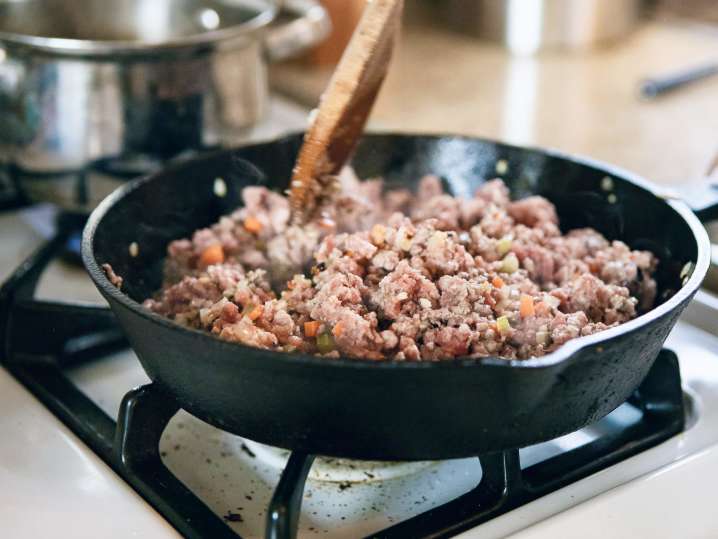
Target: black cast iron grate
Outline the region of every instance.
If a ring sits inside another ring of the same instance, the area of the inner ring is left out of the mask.
[[[3,365],[124,479],[129,483],[182,534],[189,538],[237,539],[237,535],[165,467],[159,455],[159,440],[168,422],[179,409],[174,399],[152,384],[131,391],[123,399],[117,421],[113,420],[71,382],[63,372],[66,368],[102,357],[112,350],[125,347],[127,343],[108,307],[34,300],[34,292],[38,281],[47,264],[63,250],[68,240],[78,229],[74,226],[61,226],[57,234],[24,262],[0,288],[0,330],[4,340]],[[483,478],[473,490],[449,502],[372,535],[383,538],[418,537],[435,538],[452,536],[547,494],[656,445],[682,431],[684,427],[683,397],[677,358],[673,352],[664,349],[630,402],[643,412],[639,421],[623,429],[603,436],[589,443],[523,469],[520,465],[518,449],[478,456]],[[276,539],[295,537],[304,486],[314,456],[296,453],[291,455],[270,503],[265,536]]]

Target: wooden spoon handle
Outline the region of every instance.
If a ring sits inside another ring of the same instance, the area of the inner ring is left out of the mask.
[[[356,29],[320,101],[319,107],[308,129],[293,172],[290,196],[294,223],[304,222],[313,215],[331,182],[331,177],[337,174],[346,163],[357,144],[387,72],[399,27],[403,8],[403,0],[370,0]]]

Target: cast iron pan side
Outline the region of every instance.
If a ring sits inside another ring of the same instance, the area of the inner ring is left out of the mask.
[[[83,241],[83,258],[94,281],[117,315],[150,378],[172,394],[192,414],[223,429],[265,443],[319,454],[388,460],[453,458],[526,445],[560,436],[599,418],[623,403],[647,373],[677,317],[698,288],[708,266],[708,239],[700,223],[683,204],[658,198],[641,180],[606,166],[545,151],[519,148],[483,140],[457,137],[394,135],[366,135],[353,162],[361,178],[383,174],[391,185],[411,185],[425,173],[438,173],[454,193],[469,196],[481,182],[496,176],[496,161],[507,160],[507,181],[515,198],[538,192],[556,202],[564,227],[593,226],[611,238],[620,238],[635,247],[652,248],[667,262],[661,266],[660,285],[664,302],[632,322],[596,335],[574,340],[548,356],[521,362],[491,358],[433,363],[371,362],[344,358],[336,360],[268,352],[218,340],[201,332],[183,328],[140,307],[138,303],[157,289],[167,242],[208,224],[238,205],[238,193],[244,185],[263,183],[282,190],[286,186],[301,140],[300,135],[195,159],[123,187],[105,200],[90,217]],[[125,280],[122,293],[110,284],[99,266],[108,261]],[[695,264],[690,278],[682,288],[678,275],[686,261]],[[229,186],[227,197],[217,197],[212,189],[218,176]],[[139,256],[131,258],[128,247],[133,241],[139,245]]]

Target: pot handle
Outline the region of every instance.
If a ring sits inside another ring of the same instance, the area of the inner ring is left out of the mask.
[[[15,150],[30,142],[37,126],[37,115],[33,114],[34,110],[29,104],[30,100],[24,91],[25,68],[23,64],[14,59],[2,45],[0,45],[0,115],[3,128],[0,131],[0,195],[4,192],[12,192],[11,196],[0,196],[0,206],[0,210],[10,209],[22,205],[23,198],[13,180],[13,164]]]
[[[292,57],[309,48],[321,42],[331,31],[332,26],[330,18],[326,10],[316,0],[284,0],[281,4],[281,11],[296,16],[294,20],[269,29],[265,37],[265,49],[267,57],[272,62],[286,59]]]

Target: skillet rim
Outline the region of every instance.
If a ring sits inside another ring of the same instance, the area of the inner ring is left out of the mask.
[[[301,135],[302,131],[293,131],[280,136],[215,151],[199,156],[170,163],[157,172],[131,181],[117,188],[96,207],[88,218],[82,237],[82,259],[88,273],[103,295],[108,296],[140,317],[169,329],[186,331],[212,346],[236,352],[239,358],[242,354],[263,355],[262,361],[279,361],[293,366],[376,369],[452,369],[476,366],[535,369],[553,367],[561,363],[569,364],[572,358],[576,359],[580,350],[601,344],[615,337],[640,329],[674,310],[697,291],[707,272],[710,262],[710,242],[705,228],[687,204],[670,193],[666,188],[662,194],[660,188],[637,174],[599,160],[550,148],[516,145],[481,137],[437,132],[427,133],[398,132],[389,130],[373,130],[364,134],[363,139],[378,135],[402,138],[417,138],[452,139],[481,142],[512,150],[535,152],[599,170],[607,174],[632,183],[647,193],[661,199],[684,220],[693,234],[697,245],[697,256],[690,277],[669,300],[630,321],[597,333],[572,339],[554,351],[543,356],[527,359],[505,359],[495,356],[479,358],[461,358],[443,361],[422,361],[372,360],[342,356],[331,360],[307,354],[272,351],[221,340],[203,331],[185,327],[147,309],[114,286],[109,280],[95,258],[94,245],[95,232],[104,217],[115,205],[135,191],[156,178],[181,169],[189,164],[213,159],[240,149],[279,143]]]

